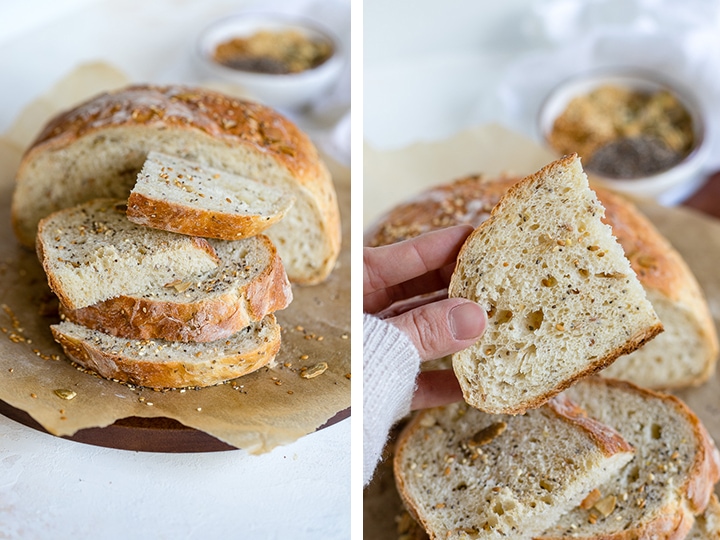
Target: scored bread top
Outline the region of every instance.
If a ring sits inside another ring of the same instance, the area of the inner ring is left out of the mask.
[[[18,170],[12,205],[12,217],[15,234],[23,245],[34,246],[38,220],[59,209],[73,206],[92,197],[127,198],[149,151],[154,150],[188,159],[286,190],[296,198],[286,217],[266,231],[280,251],[291,281],[303,284],[315,284],[324,280],[332,270],[339,254],[341,238],[339,209],[335,189],[329,172],[309,138],[291,122],[268,107],[204,89],[181,86],[134,85],[97,96],[51,119],[24,155]]]
[[[587,411],[588,416],[613,427],[636,448],[636,457],[608,480],[595,486],[593,497],[560,518],[557,523],[538,537],[544,540],[567,538],[605,539],[650,538],[683,538],[693,524],[693,514],[702,513],[708,505],[714,486],[720,476],[720,456],[711,438],[696,416],[677,398],[638,387],[630,383],[598,377],[590,377],[574,385],[563,394]]]
[[[583,499],[594,486],[608,478],[632,458],[633,448],[614,430],[589,418],[565,397],[559,396],[542,407],[517,416],[486,414],[462,402],[422,411],[415,416],[401,434],[397,443],[394,461],[396,484],[406,507],[428,532],[431,538],[529,538],[541,532]]]
[[[461,250],[449,287],[449,296],[466,298],[477,302],[488,312],[489,322],[484,335],[471,347],[453,355],[453,367],[463,390],[464,398],[472,405],[488,412],[518,413],[540,405],[578,379],[606,367],[618,357],[633,351],[662,330],[662,326],[610,228],[600,221],[604,210],[589,186],[577,156],[572,155],[555,162],[513,186],[493,209],[491,217],[471,234]]]
[[[274,245],[266,236],[260,235],[235,241],[209,240],[219,260],[218,267],[188,280],[179,279],[134,295],[128,293],[81,309],[70,309],[61,304],[61,315],[68,320],[119,337],[131,339],[162,339],[170,341],[188,341],[203,342],[214,341],[231,335],[249,324],[288,306],[292,299],[292,289]]]
[[[284,217],[294,202],[294,197],[285,191],[221,170],[203,166],[196,162],[150,151],[128,200],[127,218],[135,223],[178,233],[203,237],[233,240],[249,237],[260,233]]]
[[[43,220],[38,227],[37,251],[52,290],[67,307],[77,309],[128,293],[139,292],[152,287],[161,287],[171,281],[191,279],[218,266],[217,254],[207,240],[143,227],[130,222],[125,215],[125,202],[114,199],[95,199],[89,202],[54,213]]]

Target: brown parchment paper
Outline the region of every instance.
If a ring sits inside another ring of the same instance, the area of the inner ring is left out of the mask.
[[[450,181],[469,173],[496,174],[506,172],[525,175],[536,171],[558,157],[530,140],[497,125],[474,128],[442,141],[417,143],[409,147],[384,152],[366,148],[364,158],[364,224],[366,229],[384,212],[396,204],[431,186]],[[639,207],[682,255],[696,276],[707,298],[716,326],[720,330],[720,221],[692,210],[680,207],[662,207],[651,201],[636,201]],[[400,537],[397,520],[404,512],[392,475],[391,457],[393,440],[385,451],[385,459],[379,466],[371,483],[364,491],[364,538],[376,540],[396,540]],[[716,441],[720,443],[720,373],[716,370],[714,376],[702,386],[676,392],[698,416]],[[720,494],[720,486],[716,486],[716,493]]]
[[[336,163],[326,160],[334,179],[341,211],[343,247],[336,267],[326,282],[314,287],[293,287],[294,300],[288,308],[275,314],[282,328],[282,346],[273,366],[216,387],[159,392],[144,388],[133,388],[79,371],[64,356],[60,347],[53,341],[49,328],[58,315],[45,315],[52,297],[35,254],[17,243],[11,230],[10,208],[15,172],[23,150],[50,115],[101,91],[127,84],[129,80],[121,73],[104,63],[79,67],[22,113],[8,134],[0,142],[0,327],[0,400],[27,412],[49,432],[58,435],[71,435],[82,428],[107,426],[116,420],[131,416],[173,418],[187,426],[201,430],[231,445],[255,453],[265,452],[312,432],[336,414],[350,407],[350,265],[349,242],[350,203],[350,171]],[[328,364],[328,370],[313,379],[300,378],[301,367],[313,366],[322,361]],[[55,390],[69,390],[77,394],[70,400],[60,398]]]

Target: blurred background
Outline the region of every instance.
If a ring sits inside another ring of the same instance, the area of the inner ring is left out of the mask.
[[[568,78],[602,68],[630,67],[634,71],[648,70],[680,84],[702,108],[701,120],[705,125],[702,154],[671,190],[649,194],[664,204],[677,204],[689,198],[720,166],[720,147],[717,136],[720,113],[720,3],[710,0],[693,0],[681,3],[663,0],[508,0],[501,2],[476,2],[453,0],[441,3],[419,0],[410,10],[400,1],[366,0],[364,4],[364,136],[367,149],[389,151],[422,141],[440,141],[462,131],[495,122],[544,146],[538,123],[541,106],[553,89]]]

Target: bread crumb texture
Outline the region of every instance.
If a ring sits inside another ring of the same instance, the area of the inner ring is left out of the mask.
[[[621,354],[632,351],[661,330],[660,323],[621,247],[612,235],[611,228],[601,222],[604,210],[588,183],[577,156],[570,156],[550,165],[512,187],[492,212],[492,216],[472,233],[461,251],[450,285],[450,296],[467,298],[479,303],[488,313],[489,323],[486,332],[476,344],[453,356],[453,365],[468,402],[488,412],[518,412],[539,405],[580,376],[605,367]]]

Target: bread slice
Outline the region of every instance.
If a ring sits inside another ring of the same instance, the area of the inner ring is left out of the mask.
[[[716,495],[713,493],[707,508],[703,514],[697,517],[693,526],[685,540],[720,540],[720,503]]]
[[[632,353],[622,356],[601,373],[614,378],[625,379],[645,387],[660,389],[671,389],[698,385],[708,380],[714,371],[718,356],[718,338],[707,302],[694,275],[681,256],[646,217],[627,199],[594,185],[598,199],[605,209],[604,223],[610,225],[664,327],[661,334]],[[373,246],[389,244],[448,226],[467,224],[477,227],[490,216],[490,212],[507,190],[521,179],[513,176],[490,177],[474,175],[434,187],[395,207],[377,221],[366,233],[366,244]]]
[[[64,305],[72,309],[82,308],[130,292],[138,292],[155,287],[160,287],[177,280],[188,280],[218,267],[218,257],[207,240],[152,229],[131,223],[125,215],[125,202],[114,199],[96,199],[89,202],[57,212],[42,220],[38,227],[37,252],[47,276],[50,287]]]
[[[610,479],[593,487],[598,490],[593,499],[567,513],[539,537],[546,540],[570,537],[591,539],[662,538],[683,538],[692,526],[695,514],[701,514],[708,505],[714,485],[720,476],[720,456],[712,440],[696,416],[678,398],[643,389],[629,383],[598,377],[591,377],[576,384],[563,393],[586,411],[590,417],[615,428],[636,450],[635,458]]]
[[[235,240],[259,234],[283,218],[294,202],[294,197],[279,189],[217,169],[202,166],[196,162],[151,151],[146,160],[128,199],[127,217],[134,223],[183,234],[209,238]]]
[[[394,469],[398,490],[408,510],[423,526],[431,538],[531,538],[542,531],[577,504],[595,487],[617,472],[633,457],[632,447],[613,430],[589,418],[565,397],[559,396],[542,407],[517,416],[486,414],[462,402],[420,412],[400,434],[394,459]]]
[[[453,356],[453,367],[468,403],[487,412],[500,413],[518,413],[540,405],[578,379],[609,366],[617,357],[635,350],[662,330],[662,326],[610,228],[601,222],[603,209],[588,183],[577,156],[572,155],[555,162],[513,186],[493,210],[492,215],[471,234],[461,250],[449,287],[449,296],[472,299],[488,311],[489,323],[486,331],[477,343]]]
[[[602,373],[606,376],[628,380],[642,386],[658,389],[672,389],[698,385],[708,380],[714,371],[718,355],[718,340],[712,316],[702,291],[692,272],[680,255],[646,218],[628,201],[606,190],[596,189],[598,196],[606,210],[605,222],[612,226],[613,233],[622,246],[664,327],[663,333],[636,351],[620,358]]]
[[[205,89],[180,86],[133,85],[113,92],[99,95],[51,119],[25,153],[18,170],[12,205],[13,230],[23,245],[34,246],[38,220],[57,210],[73,206],[94,197],[128,198],[148,153],[153,150],[184,158],[286,190],[295,197],[295,204],[283,219],[268,230],[267,234],[277,246],[291,281],[303,284],[314,284],[323,281],[333,268],[339,254],[341,237],[339,209],[335,189],[329,172],[309,138],[290,121],[268,107]]]
[[[292,300],[292,290],[282,263],[272,242],[264,234],[236,241],[209,240],[220,262],[217,268],[186,280],[180,279],[133,294],[124,294],[87,307],[73,310],[61,305],[61,316],[68,320],[117,337],[132,339],[162,339],[170,341],[205,342],[226,338],[253,322],[261,320],[268,314],[286,308]]]
[[[261,321],[253,323],[228,338],[208,343],[185,343],[160,340],[129,340],[115,337],[66,321],[51,326],[53,337],[63,348],[68,357],[82,366],[106,378],[153,388],[206,387],[236,378],[261,368],[273,360],[280,347],[280,328],[273,315],[269,315]]]

